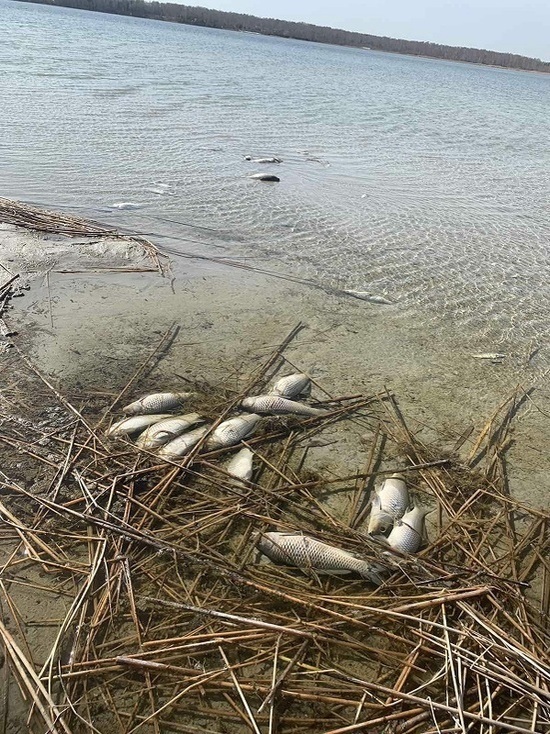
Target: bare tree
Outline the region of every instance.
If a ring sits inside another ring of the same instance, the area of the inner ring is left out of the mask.
[[[471,48],[449,46],[427,42],[391,38],[358,33],[327,27],[215,10],[202,7],[181,5],[174,3],[146,2],[142,0],[18,0],[24,2],[35,2],[48,5],[61,6],[107,13],[133,16],[238,31],[246,31],[307,41],[373,49],[383,51],[519,69],[550,73],[550,62],[514,54]]]

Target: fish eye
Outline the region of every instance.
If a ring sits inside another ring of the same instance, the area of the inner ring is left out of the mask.
[[[379,531],[382,533],[386,532],[387,528],[385,525],[381,525],[379,528]]]

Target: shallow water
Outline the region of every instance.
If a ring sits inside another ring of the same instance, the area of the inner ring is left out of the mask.
[[[550,307],[550,76],[531,74],[171,24],[0,0],[0,193],[89,215],[160,236],[172,247],[260,258],[264,264],[331,285],[383,294],[397,302],[391,313],[469,336],[477,347],[519,352],[545,343]],[[282,165],[262,166],[244,161],[243,156],[281,155]],[[259,170],[278,173],[281,184],[261,184],[246,177]]]

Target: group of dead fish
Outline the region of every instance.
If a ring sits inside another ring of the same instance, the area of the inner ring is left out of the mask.
[[[112,425],[107,434],[114,437],[138,435],[136,444],[140,449],[150,451],[157,450],[157,456],[170,462],[186,455],[206,436],[205,447],[211,450],[234,447],[253,434],[263,415],[291,414],[310,417],[324,415],[326,411],[296,400],[310,394],[311,380],[305,373],[295,373],[279,379],[267,394],[244,398],[239,407],[247,412],[225,420],[213,429],[209,425],[197,427],[203,420],[198,413],[174,415],[192,393],[156,393],[145,396],[123,408],[126,417]],[[317,572],[335,574],[356,573],[376,584],[381,583],[380,566],[344,550],[298,532],[263,532],[257,538],[257,548],[271,561]],[[399,474],[392,474],[375,489],[372,499],[368,533],[388,547],[388,553],[395,551],[404,554],[416,553],[423,542],[425,509],[411,504],[405,478]],[[240,482],[248,482],[252,479],[254,453],[245,446],[224,467],[226,472]]]

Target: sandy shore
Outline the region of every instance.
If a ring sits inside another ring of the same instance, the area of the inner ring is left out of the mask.
[[[479,431],[492,412],[521,384],[525,389],[532,385],[535,373],[525,354],[510,355],[500,364],[471,357],[474,353],[495,351],[494,345],[477,343],[450,328],[443,338],[401,316],[398,305],[375,305],[344,296],[330,295],[303,285],[205,261],[172,258],[172,271],[166,278],[154,273],[120,272],[121,268],[146,267],[146,255],[132,242],[59,238],[2,225],[0,231],[0,264],[31,287],[22,298],[15,299],[7,321],[18,331],[15,341],[64,393],[83,395],[89,390],[114,395],[122,388],[172,323],[180,327],[178,337],[155,371],[155,387],[182,387],[187,379],[203,378],[213,383],[246,377],[247,371],[300,321],[307,325],[286,354],[301,369],[312,370],[318,381],[332,394],[374,393],[386,387],[394,392],[411,427],[428,443],[434,440],[449,450],[472,425]],[[545,390],[538,388],[526,404],[518,418],[508,458],[510,491],[521,500],[546,508],[550,481],[550,402]],[[341,455],[360,466],[363,456]],[[331,461],[337,462],[340,451],[330,450]]]

